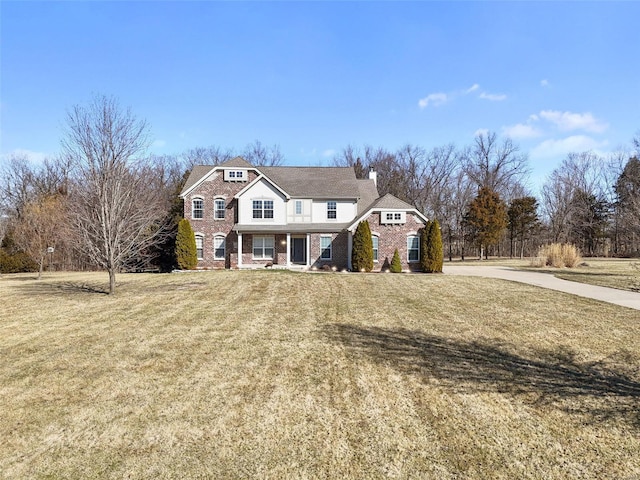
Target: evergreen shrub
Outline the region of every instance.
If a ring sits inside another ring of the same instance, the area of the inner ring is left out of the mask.
[[[186,219],[182,219],[178,224],[178,231],[176,237],[176,259],[178,268],[185,270],[192,270],[196,268],[197,264],[197,255],[195,239],[195,235],[191,227],[190,222]]]

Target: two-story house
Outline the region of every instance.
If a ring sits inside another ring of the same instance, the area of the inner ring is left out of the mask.
[[[184,200],[184,215],[190,222],[195,233],[199,268],[256,268],[270,265],[283,267],[320,268],[326,265],[342,270],[351,268],[352,237],[360,221],[369,220],[374,248],[374,271],[388,268],[395,249],[399,251],[405,270],[419,269],[419,230],[428,220],[412,206],[389,194],[379,198],[376,183],[376,172],[370,172],[369,179],[357,179],[353,167],[254,167],[239,156],[227,162],[216,166],[194,166],[180,195]]]

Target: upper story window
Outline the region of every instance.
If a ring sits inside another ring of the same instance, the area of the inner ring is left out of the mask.
[[[327,204],[327,219],[336,219],[337,217],[337,203],[334,201],[328,201]]]
[[[201,198],[194,198],[192,201],[192,218],[195,219],[202,219],[204,216],[204,200]]]
[[[298,215],[302,215],[303,211],[303,207],[302,200],[295,200],[295,214]]]
[[[248,177],[247,170],[239,169],[224,169],[224,180],[234,182],[243,182],[247,181]]]
[[[387,212],[383,211],[381,214],[381,224],[402,224],[406,223],[406,212]]]
[[[374,262],[377,262],[378,260],[378,247],[379,237],[374,235],[372,236],[373,254],[373,258]]]
[[[253,214],[253,219],[274,219],[274,204],[273,200],[259,199],[261,200],[252,200]]]
[[[197,258],[200,260],[204,258],[203,255],[203,236],[199,234],[198,233],[195,237],[196,248]]]
[[[214,204],[215,209],[214,212],[214,219],[219,220],[221,220],[225,218],[225,200],[223,199],[215,199]]]
[[[407,256],[408,262],[419,262],[419,249],[420,247],[419,236],[415,235],[411,235],[407,237]]]

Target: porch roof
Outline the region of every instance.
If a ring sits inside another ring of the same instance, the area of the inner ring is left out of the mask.
[[[349,223],[303,223],[299,224],[276,225],[264,224],[235,224],[232,230],[239,233],[290,233],[294,234],[307,233],[336,233],[345,230],[349,225]]]

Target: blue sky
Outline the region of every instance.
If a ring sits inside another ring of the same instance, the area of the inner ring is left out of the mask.
[[[633,135],[640,130],[640,69],[637,26],[640,10],[639,2],[202,2],[193,1],[31,2],[1,1],[0,155],[4,158],[13,151],[30,152],[34,160],[58,152],[67,109],[88,102],[94,93],[112,95],[150,124],[154,141],[151,152],[171,155],[193,147],[214,145],[239,150],[256,139],[267,145],[278,144],[289,165],[329,165],[334,154],[347,144],[384,146],[393,151],[407,142],[429,148],[454,142],[459,147],[471,144],[477,131],[490,130],[510,137],[529,155],[535,185],[571,151],[593,150],[603,154],[629,146]]]

